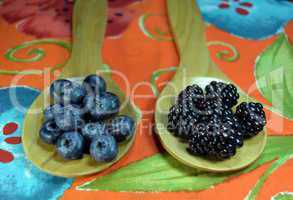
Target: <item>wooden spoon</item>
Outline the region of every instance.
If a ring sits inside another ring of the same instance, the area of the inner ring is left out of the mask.
[[[168,6],[169,18],[181,60],[179,69],[171,82],[165,87],[157,101],[155,117],[156,122],[157,132],[164,148],[175,158],[188,166],[201,169],[206,171],[219,172],[225,172],[237,170],[244,168],[253,163],[260,156],[264,149],[266,142],[266,133],[263,131],[253,138],[246,140],[243,147],[238,149],[236,155],[229,159],[222,161],[211,160],[203,157],[189,155],[186,150],[187,145],[181,142],[167,130],[167,115],[171,106],[175,103],[175,99],[181,90],[183,90],[187,85],[197,84],[203,87],[213,80],[228,82],[230,81],[221,70],[211,61],[208,50],[206,45],[204,33],[205,27],[199,11],[194,0],[168,0]],[[247,99],[245,95],[241,95],[240,101],[244,101]]]
[[[103,63],[101,55],[101,51],[105,32],[107,17],[107,0],[77,0],[74,7],[73,24],[73,43],[71,57],[67,62],[60,78],[74,79],[97,73],[97,71],[111,71]],[[98,172],[112,165],[124,156],[128,152],[134,141],[134,137],[129,141],[119,145],[119,153],[116,159],[110,163],[96,163],[89,155],[85,155],[83,159],[70,161],[64,160],[57,154],[54,145],[48,145],[39,140],[39,131],[44,119],[42,111],[50,101],[50,98],[47,89],[39,95],[30,108],[27,113],[24,122],[22,139],[25,152],[27,156],[37,167],[46,172],[55,175],[65,177],[73,177],[86,175]],[[112,79],[110,73],[101,74],[107,83],[107,90],[117,94],[122,104],[120,114],[124,114],[132,117],[137,123],[140,117],[136,112],[136,108],[124,94]]]

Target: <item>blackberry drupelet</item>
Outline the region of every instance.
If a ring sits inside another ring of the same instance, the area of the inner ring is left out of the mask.
[[[235,133],[233,129],[232,129],[224,123],[218,123],[214,122],[209,124],[205,126],[198,127],[195,131],[196,133],[192,135],[192,137],[188,140],[189,144],[187,150],[191,155],[196,155],[206,156],[222,160],[229,158],[236,154],[237,144],[237,138],[235,137]]]
[[[250,102],[248,103],[244,102],[237,106],[235,115],[241,123],[241,128],[243,129],[244,133],[244,137],[247,138],[252,137],[256,135],[263,130],[263,129],[266,124],[266,118],[264,110],[263,112],[263,107],[260,103],[256,103]]]

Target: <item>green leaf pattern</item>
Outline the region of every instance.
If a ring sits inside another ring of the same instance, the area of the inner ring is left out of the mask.
[[[268,101],[273,104],[272,111],[277,112],[281,114],[289,119],[293,119],[293,60],[293,47],[288,41],[288,40],[283,33],[273,44],[273,45],[266,49],[265,51],[256,62],[255,70],[255,74],[257,82],[257,86],[263,95]]]
[[[271,174],[275,171],[287,161],[292,158],[293,155],[287,155],[285,156],[280,158],[273,163],[265,172],[260,178],[255,186],[250,192],[246,198],[246,200],[252,200],[256,199],[257,195],[264,183]]]
[[[279,193],[271,198],[271,200],[293,200],[293,192],[283,192]]]
[[[110,174],[91,181],[77,187],[78,190],[99,190],[122,191],[135,192],[133,191],[150,192],[184,191],[195,191],[207,189],[228,179],[249,172],[270,161],[272,161],[278,158],[282,158],[293,155],[293,150],[292,146],[293,142],[293,136],[272,136],[268,138],[268,143],[262,156],[252,165],[244,170],[232,173],[215,174],[213,173],[203,172],[187,167],[183,165],[167,154],[157,154],[151,157],[129,165]]]
[[[69,44],[66,42],[60,40],[50,39],[43,39],[39,40],[35,40],[26,42],[16,46],[16,47],[9,49],[4,55],[6,59],[13,62],[17,62],[26,63],[35,62],[39,61],[44,58],[45,54],[46,54],[44,50],[40,48],[35,48],[29,49],[28,53],[26,54],[31,57],[27,58],[17,58],[15,55],[17,52],[23,49],[31,47],[36,45],[47,44],[51,44],[59,46],[65,49],[69,52],[71,48],[70,44]]]

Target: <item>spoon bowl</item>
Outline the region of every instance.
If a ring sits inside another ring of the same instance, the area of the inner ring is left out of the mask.
[[[203,88],[213,80],[224,82],[231,82],[221,70],[211,61],[205,40],[204,32],[204,24],[194,0],[168,0],[168,10],[170,22],[180,58],[180,64],[177,72],[171,82],[163,89],[157,101],[156,106],[155,118],[158,135],[164,148],[176,159],[186,165],[206,171],[217,172],[228,172],[242,169],[248,166],[258,159],[264,149],[266,142],[266,131],[264,130],[255,137],[245,140],[243,147],[238,149],[236,155],[226,160],[220,161],[208,159],[203,157],[190,155],[186,150],[187,145],[179,140],[168,131],[167,127],[168,119],[167,115],[171,106],[175,104],[175,100],[179,93],[189,85],[197,84]],[[247,101],[248,97],[241,93],[239,101]]]
[[[107,0],[77,0],[75,2],[73,18],[73,43],[71,56],[64,67],[60,78],[72,80],[79,80],[86,75],[99,73],[105,80],[107,84],[107,90],[117,95],[122,105],[119,114],[127,115],[133,118],[137,124],[140,117],[137,113],[137,109],[124,94],[116,83],[112,80],[110,68],[103,64],[101,53],[105,30],[107,17]],[[28,110],[24,121],[22,138],[24,150],[28,159],[35,165],[42,170],[53,175],[65,177],[74,177],[87,175],[95,173],[109,167],[121,159],[130,149],[135,139],[135,135],[131,140],[119,144],[119,152],[116,159],[109,163],[98,163],[88,155],[84,155],[83,159],[77,160],[65,160],[60,157],[55,150],[55,146],[46,144],[41,141],[38,134],[41,126],[44,121],[43,111],[45,107],[49,105],[50,99],[49,90],[45,89],[37,98]]]

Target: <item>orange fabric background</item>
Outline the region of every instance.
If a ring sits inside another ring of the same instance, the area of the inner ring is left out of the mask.
[[[104,61],[114,70],[117,70],[128,76],[134,95],[149,95],[148,99],[144,98],[135,98],[133,94],[133,100],[138,107],[143,111],[153,111],[156,98],[148,84],[141,85],[137,88],[137,84],[144,81],[148,83],[154,71],[178,65],[179,58],[176,52],[175,44],[171,41],[158,41],[148,37],[142,33],[138,26],[138,15],[131,22],[128,28],[120,38],[106,38],[104,43],[103,52]],[[160,151],[160,145],[155,137],[152,133],[153,115],[151,112],[149,114],[143,115],[135,143],[128,155],[109,169],[97,175],[77,179],[69,190],[66,191],[61,199],[125,199],[129,200],[142,199],[158,199],[162,200],[193,199],[243,199],[254,185],[260,176],[270,164],[267,164],[248,174],[243,175],[220,184],[213,188],[198,192],[181,192],[147,193],[98,191],[94,192],[82,191],[75,190],[75,186],[79,185],[95,177],[101,176],[130,163],[152,155]],[[227,62],[219,60],[215,55],[226,47],[216,46],[209,46],[212,58],[217,64],[242,90],[247,91],[255,82],[253,74],[253,70],[256,58],[266,47],[274,42],[276,37],[271,38],[259,41],[253,41],[237,38],[212,26],[208,26],[206,32],[208,41],[221,41],[226,42],[234,46],[238,51],[240,55],[239,59],[233,62]],[[0,67],[3,69],[15,70],[32,69],[43,69],[47,67],[52,67],[57,64],[64,63],[69,56],[66,50],[49,44],[47,45],[39,45],[46,51],[46,56],[41,61],[30,63],[21,63],[11,62],[2,57],[0,59]],[[279,191],[293,191],[293,186],[292,177],[287,175],[292,173],[293,167],[293,161],[291,160],[284,165],[267,180],[258,197],[260,199],[268,199]],[[132,5],[142,13],[147,13],[160,14],[160,16],[149,18],[145,25],[150,29],[155,29],[157,26],[160,30],[171,34],[167,18],[165,0],[148,0],[141,4]],[[16,31],[14,26],[9,25],[4,21],[0,19],[0,39],[1,37],[0,54],[3,55],[10,48],[18,45],[26,41],[34,40],[34,37],[23,34]],[[267,116],[275,115],[268,125],[269,134],[293,134],[293,123],[277,115],[267,111]],[[22,85],[27,85],[35,88],[42,89],[43,87],[42,75],[27,75],[17,84]],[[7,86],[14,77],[10,75],[0,75],[0,87]],[[174,75],[174,71],[161,76],[157,81],[158,85],[170,79]],[[255,91],[251,95],[263,103],[268,104],[259,92]],[[292,23],[289,23],[287,30],[289,37],[293,38]],[[274,130],[275,124],[284,123],[284,129],[280,130]],[[27,49],[20,51],[18,57],[26,57],[25,53]],[[118,83],[123,84],[117,77],[113,77]]]

